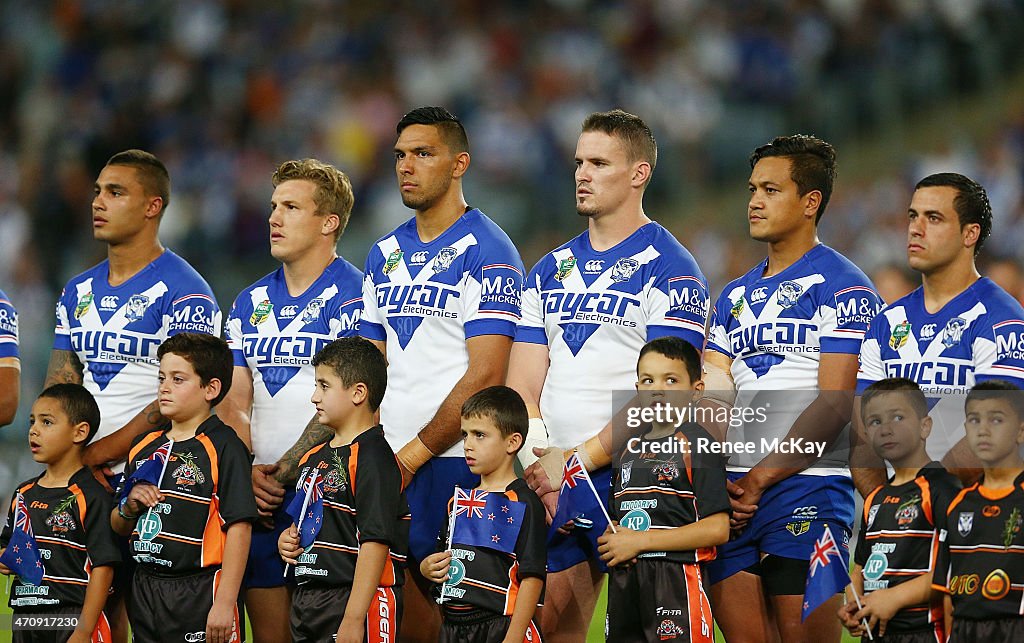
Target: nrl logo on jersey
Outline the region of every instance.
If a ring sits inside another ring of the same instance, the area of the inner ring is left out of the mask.
[[[569,257],[559,262],[558,268],[554,276],[555,280],[561,282],[572,272],[576,264],[576,258],[572,256]]]
[[[80,298],[77,303],[74,313],[75,319],[80,319],[89,309],[93,301],[93,293],[90,291]]]
[[[792,281],[785,281],[780,284],[777,293],[777,304],[784,308],[790,308],[796,304],[803,291],[803,287],[799,284]]]
[[[76,496],[71,494],[59,503],[45,520],[45,524],[49,527],[54,535],[63,535],[76,528],[77,526],[71,512],[72,507],[76,504]]]
[[[942,334],[942,343],[945,347],[950,348],[960,343],[963,333],[967,326],[967,321],[959,317],[954,317],[947,322]]]
[[[143,295],[137,294],[131,296],[127,304],[125,311],[125,317],[131,322],[139,321],[143,316],[150,303],[149,298]]]
[[[889,346],[894,350],[898,350],[905,345],[911,332],[911,325],[909,321],[905,320],[894,328],[893,329],[889,341]]]
[[[387,275],[396,269],[401,261],[404,254],[401,249],[396,249],[390,253],[382,269],[383,274]]]
[[[434,260],[432,268],[435,274],[447,271],[456,257],[458,256],[458,251],[452,247],[445,247],[440,250]]]
[[[273,309],[273,304],[267,299],[265,299],[259,303],[253,312],[250,317],[250,324],[255,326],[264,322],[269,316]]]
[[[742,296],[734,302],[730,311],[731,315],[738,320],[744,309],[745,302]]]
[[[198,483],[200,484],[205,482],[205,477],[200,468],[195,461],[195,456],[191,452],[187,453],[174,453],[176,457],[182,460],[182,464],[175,469],[172,473],[176,485],[191,487]]]
[[[302,315],[301,320],[304,323],[310,323],[316,320],[319,316],[324,305],[324,301],[320,298],[316,298],[307,303]]]
[[[750,297],[751,303],[758,303],[767,299],[768,295],[767,292],[767,288],[763,287],[759,287],[752,292]]]
[[[638,269],[640,265],[639,262],[631,258],[621,258],[613,265],[611,276],[612,282],[621,283],[628,281]]]
[[[99,309],[107,311],[115,310],[118,306],[118,297],[109,295],[101,298]]]

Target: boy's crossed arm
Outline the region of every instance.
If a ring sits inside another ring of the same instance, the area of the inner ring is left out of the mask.
[[[598,540],[600,555],[607,565],[614,566],[631,562],[641,553],[656,551],[687,551],[720,545],[728,541],[730,524],[728,511],[721,511],[690,524],[668,529],[653,529],[645,531],[634,531],[616,523],[617,531],[613,533],[610,526]]]

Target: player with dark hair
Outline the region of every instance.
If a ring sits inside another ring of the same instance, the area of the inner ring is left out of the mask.
[[[374,342],[387,357],[389,385],[380,409],[380,419],[405,473],[407,499],[413,516],[409,539],[410,564],[407,570],[416,583],[407,583],[403,641],[436,641],[441,621],[437,607],[426,598],[430,583],[419,574],[419,562],[433,551],[436,537],[445,519],[445,502],[456,485],[471,489],[477,484],[463,457],[460,429],[460,410],[464,400],[477,391],[503,382],[519,312],[524,268],[518,253],[506,234],[480,211],[467,205],[461,182],[471,162],[464,128],[457,118],[442,107],[418,107],[399,120],[395,148],[395,169],[402,200],[416,215],[372,245],[365,267],[361,335]]]
[[[236,298],[227,319],[225,333],[234,358],[234,383],[218,412],[255,454],[251,480],[262,520],[254,527],[246,579],[245,601],[255,643],[275,643],[288,638],[289,595],[284,567],[277,550],[278,537],[291,521],[281,507],[289,503],[301,456],[333,433],[309,415],[309,392],[314,386],[313,356],[336,338],[356,335],[362,307],[362,273],[336,252],[337,243],[350,218],[355,201],[349,177],[333,166],[314,159],[284,161],[274,172],[269,223],[270,254],[282,265],[242,291]]]
[[[636,356],[647,341],[666,335],[678,336],[701,351],[709,302],[706,280],[692,256],[666,228],[648,218],[643,208],[643,196],[657,161],[655,137],[642,119],[621,109],[589,115],[583,123],[575,154],[576,211],[586,219],[588,230],[544,256],[530,272],[524,292],[523,311],[509,368],[508,384],[523,396],[532,419],[523,460],[527,478],[552,516],[564,462],[575,449],[592,475],[599,496],[607,499],[611,476],[611,445],[612,391],[634,389]],[[547,596],[540,624],[548,641],[576,641],[585,634],[599,593],[604,567],[590,543],[581,538],[566,538],[549,546]],[[539,447],[550,441],[553,448],[544,453]]]
[[[714,614],[729,641],[839,641],[841,628],[835,617],[838,595],[800,622],[805,582],[814,545],[828,523],[848,556],[847,540],[852,530],[854,509],[853,486],[844,454],[830,447],[850,419],[861,338],[881,303],[869,280],[853,263],[818,240],[817,228],[833,189],[836,153],[830,144],[810,135],[782,136],[755,150],[750,158],[748,221],[751,238],[768,244],[768,257],[742,277],[728,284],[715,305],[705,363],[729,372],[736,386],[736,406],[764,408],[766,420],[730,425],[725,442],[759,439],[798,439],[822,445],[821,453],[789,455],[777,451],[733,452],[728,461],[729,492],[732,497],[734,539],[719,548],[718,557],[708,565]]]
[[[908,213],[907,255],[910,267],[921,274],[922,286],[889,305],[872,321],[861,350],[857,387],[858,393],[874,382],[888,377],[906,377],[916,382],[932,402],[933,427],[928,444],[928,453],[967,484],[974,481],[980,473],[980,465],[968,448],[963,427],[962,397],[974,384],[998,378],[1024,387],[1024,308],[1010,295],[976,270],[976,257],[992,230],[992,213],[984,188],[972,179],[952,172],[927,176],[916,184]],[[862,495],[884,480],[884,469],[871,452],[862,429],[858,430],[854,474]]]

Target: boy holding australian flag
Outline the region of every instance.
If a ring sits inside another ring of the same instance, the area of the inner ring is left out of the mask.
[[[419,568],[423,576],[439,585],[443,622],[440,639],[441,643],[500,643],[504,641],[540,642],[540,633],[533,620],[534,612],[541,598],[546,570],[546,528],[544,508],[537,496],[515,472],[513,463],[524,442],[529,421],[525,403],[515,391],[503,386],[494,386],[478,392],[466,401],[461,411],[465,458],[470,471],[481,476],[479,487],[469,490],[456,487],[449,509],[449,522],[439,536],[438,552],[426,557]]]

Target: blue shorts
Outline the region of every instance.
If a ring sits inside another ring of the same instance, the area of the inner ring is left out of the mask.
[[[855,508],[854,487],[850,477],[840,475],[828,476],[794,475],[772,486],[762,495],[756,511],[744,531],[737,537],[718,547],[716,558],[707,565],[707,574],[712,585],[759,563],[763,554],[806,561],[810,560],[816,543],[828,523],[847,565],[849,561],[849,539],[852,532]],[[743,472],[727,472],[729,481],[734,482],[743,476]]]
[[[572,567],[582,562],[590,560],[595,561],[602,572],[606,572],[607,568],[592,543],[591,534],[586,534],[583,530],[575,529],[567,536],[557,535],[548,541],[547,564],[549,573],[559,572]],[[597,493],[603,504],[607,508],[611,490],[612,466],[607,466],[589,474]],[[594,542],[600,534],[593,537]]]
[[[274,527],[270,530],[257,521],[253,526],[249,556],[243,580],[243,587],[261,589],[280,587],[294,583],[293,569],[289,566],[287,576],[285,576],[285,565],[278,552],[278,541],[281,533],[291,525],[294,520],[284,511],[295,496],[294,490],[288,490],[285,495],[282,505],[274,514]]]
[[[463,457],[436,457],[421,466],[405,490],[406,498],[410,510],[411,518],[409,534],[409,555],[417,564],[427,556],[435,552],[439,534],[448,517],[448,502],[453,496],[455,487],[459,486],[465,489],[472,489],[479,485],[479,476],[471,473]]]

